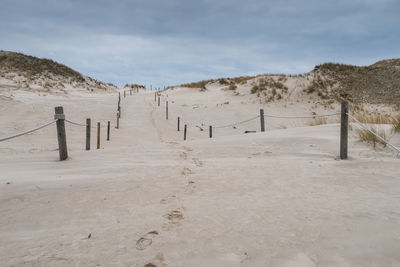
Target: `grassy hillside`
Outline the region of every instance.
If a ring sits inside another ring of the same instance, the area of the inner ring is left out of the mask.
[[[66,78],[70,78],[75,81],[80,82],[84,82],[84,77],[78,72],[64,65],[49,59],[43,59],[19,53],[10,52],[4,51],[0,51],[0,70],[3,72],[13,72],[31,78],[42,76],[48,76],[52,75],[57,76],[61,76]]]

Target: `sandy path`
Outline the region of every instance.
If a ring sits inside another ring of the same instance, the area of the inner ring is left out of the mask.
[[[400,266],[400,203],[398,161],[385,151],[377,152],[362,144],[351,142],[352,158],[347,161],[336,161],[338,146],[338,124],[330,124],[321,126],[285,129],[248,135],[229,129],[217,132],[215,139],[207,139],[207,132],[190,129],[188,142],[182,142],[182,132],[176,132],[176,115],[188,113],[188,106],[182,106],[183,98],[169,95],[171,112],[170,121],[165,120],[164,106],[156,107],[153,94],[139,94],[122,100],[121,130],[112,129],[111,142],[102,141],[102,150],[84,151],[84,129],[68,126],[67,133],[71,159],[58,163],[54,128],[10,142],[0,144],[0,266],[142,266],[150,262],[159,266]],[[12,125],[7,131],[28,125],[30,121],[24,121],[24,111],[35,110],[31,116],[45,120],[56,102],[62,104],[71,119],[82,121],[89,115],[96,114],[96,120],[114,120],[116,96],[99,95],[91,97],[60,99],[39,98],[21,96],[21,102],[8,111],[21,119],[14,123],[3,117],[0,121],[2,125]],[[232,109],[211,108],[207,107],[191,108],[190,119],[197,122],[214,113]],[[243,117],[251,115],[255,107],[245,106]],[[223,121],[233,121],[235,117],[225,117]]]

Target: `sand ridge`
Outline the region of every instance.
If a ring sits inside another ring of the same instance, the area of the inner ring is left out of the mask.
[[[0,266],[87,266],[143,266],[150,263],[160,266],[395,266],[400,264],[399,220],[400,216],[398,174],[398,161],[390,150],[382,148],[375,150],[351,137],[349,153],[351,159],[344,161],[337,160],[339,145],[339,124],[333,120],[328,124],[310,127],[306,122],[266,121],[267,132],[259,133],[259,120],[233,128],[216,129],[212,139],[208,138],[207,126],[226,124],[256,115],[261,107],[271,114],[310,114],[310,107],[295,102],[286,109],[277,104],[260,104],[247,95],[239,97],[217,89],[203,93],[184,89],[162,92],[160,108],[154,101],[154,94],[143,92],[122,98],[123,114],[119,130],[112,129],[109,143],[102,134],[101,150],[84,151],[85,128],[66,124],[70,159],[61,163],[58,159],[55,125],[42,131],[0,144]],[[7,105],[5,110],[10,116],[0,118],[0,136],[33,126],[33,122],[41,122],[52,118],[55,106],[62,105],[68,119],[81,122],[90,116],[93,123],[111,121],[115,127],[117,94],[81,94],[41,96],[34,93],[14,92],[14,100],[0,100]],[[176,129],[176,120],[179,115],[188,126],[188,140],[183,142],[183,132]],[[170,120],[165,119],[165,100],[169,101]],[[256,130],[255,134],[244,134],[244,130]]]

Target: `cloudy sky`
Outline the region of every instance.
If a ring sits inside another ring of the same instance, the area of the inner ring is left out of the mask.
[[[84,74],[103,81],[117,84],[136,83],[161,87],[206,79],[266,73],[300,73],[309,71],[317,64],[325,62],[337,62],[362,65],[370,64],[381,59],[400,57],[400,0],[394,0],[206,0],[57,0],[0,0],[0,49],[21,52],[40,57],[50,58],[67,65]]]

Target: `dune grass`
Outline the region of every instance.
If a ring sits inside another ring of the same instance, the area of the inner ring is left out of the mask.
[[[386,146],[387,145],[383,142],[373,134],[370,132],[364,129],[357,129],[355,130],[360,140],[367,143],[372,144],[375,149],[376,147],[376,145],[379,144]],[[370,130],[374,132],[380,136],[384,139],[387,140],[386,132],[385,131],[374,126],[370,127]]]

